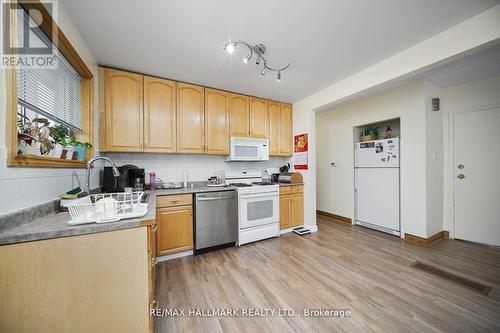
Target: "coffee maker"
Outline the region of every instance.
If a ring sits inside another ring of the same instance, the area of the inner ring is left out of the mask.
[[[120,172],[120,176],[115,178],[112,171],[112,167],[104,167],[103,180],[103,184],[102,191],[106,193],[117,192],[124,192],[124,187],[132,187],[136,189],[141,191],[144,189],[145,179],[145,171],[133,165],[125,165],[117,168]]]

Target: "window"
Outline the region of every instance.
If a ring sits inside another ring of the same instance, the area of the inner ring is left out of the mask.
[[[33,47],[38,48],[48,47],[53,50],[52,56],[56,66],[41,67],[25,65],[21,61],[17,67],[7,71],[8,123],[11,128],[7,131],[9,155],[8,166],[63,167],[84,167],[85,159],[79,161],[68,159],[63,156],[46,153],[40,153],[40,148],[33,150],[31,143],[29,149],[23,150],[22,147],[28,147],[24,141],[23,130],[29,125],[33,128],[49,123],[51,135],[48,140],[44,140],[40,134],[35,141],[39,148],[45,142],[52,152],[57,142],[52,134],[55,127],[64,128],[76,141],[93,143],[93,75],[59,28],[55,23],[43,4],[37,1],[24,2],[19,0],[16,6],[16,22],[11,24],[11,31],[11,38],[21,50],[18,54],[30,56]],[[32,14],[41,15],[43,23],[37,26],[32,18]],[[24,48],[23,44],[27,37],[29,41],[29,47]],[[33,124],[33,120],[41,119],[42,123]]]

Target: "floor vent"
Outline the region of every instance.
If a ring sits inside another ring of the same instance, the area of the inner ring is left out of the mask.
[[[416,261],[411,265],[414,267],[425,272],[435,275],[462,286],[485,295],[488,295],[491,290],[491,287],[482,284],[468,279],[443,270],[437,267]]]

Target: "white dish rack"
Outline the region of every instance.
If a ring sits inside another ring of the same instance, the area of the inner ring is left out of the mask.
[[[74,201],[67,205],[72,220],[66,223],[72,225],[76,225],[92,223],[105,223],[118,221],[122,219],[134,218],[141,217],[147,214],[148,208],[148,203],[141,203],[144,192],[126,192],[98,194],[90,195]]]

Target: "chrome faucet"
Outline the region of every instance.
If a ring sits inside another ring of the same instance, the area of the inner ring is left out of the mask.
[[[85,190],[90,196],[90,171],[91,167],[95,161],[100,160],[108,161],[112,166],[112,171],[115,178],[121,175],[120,174],[120,173],[114,162],[110,159],[106,157],[102,156],[96,156],[88,161],[86,168],[87,176],[87,181]]]

